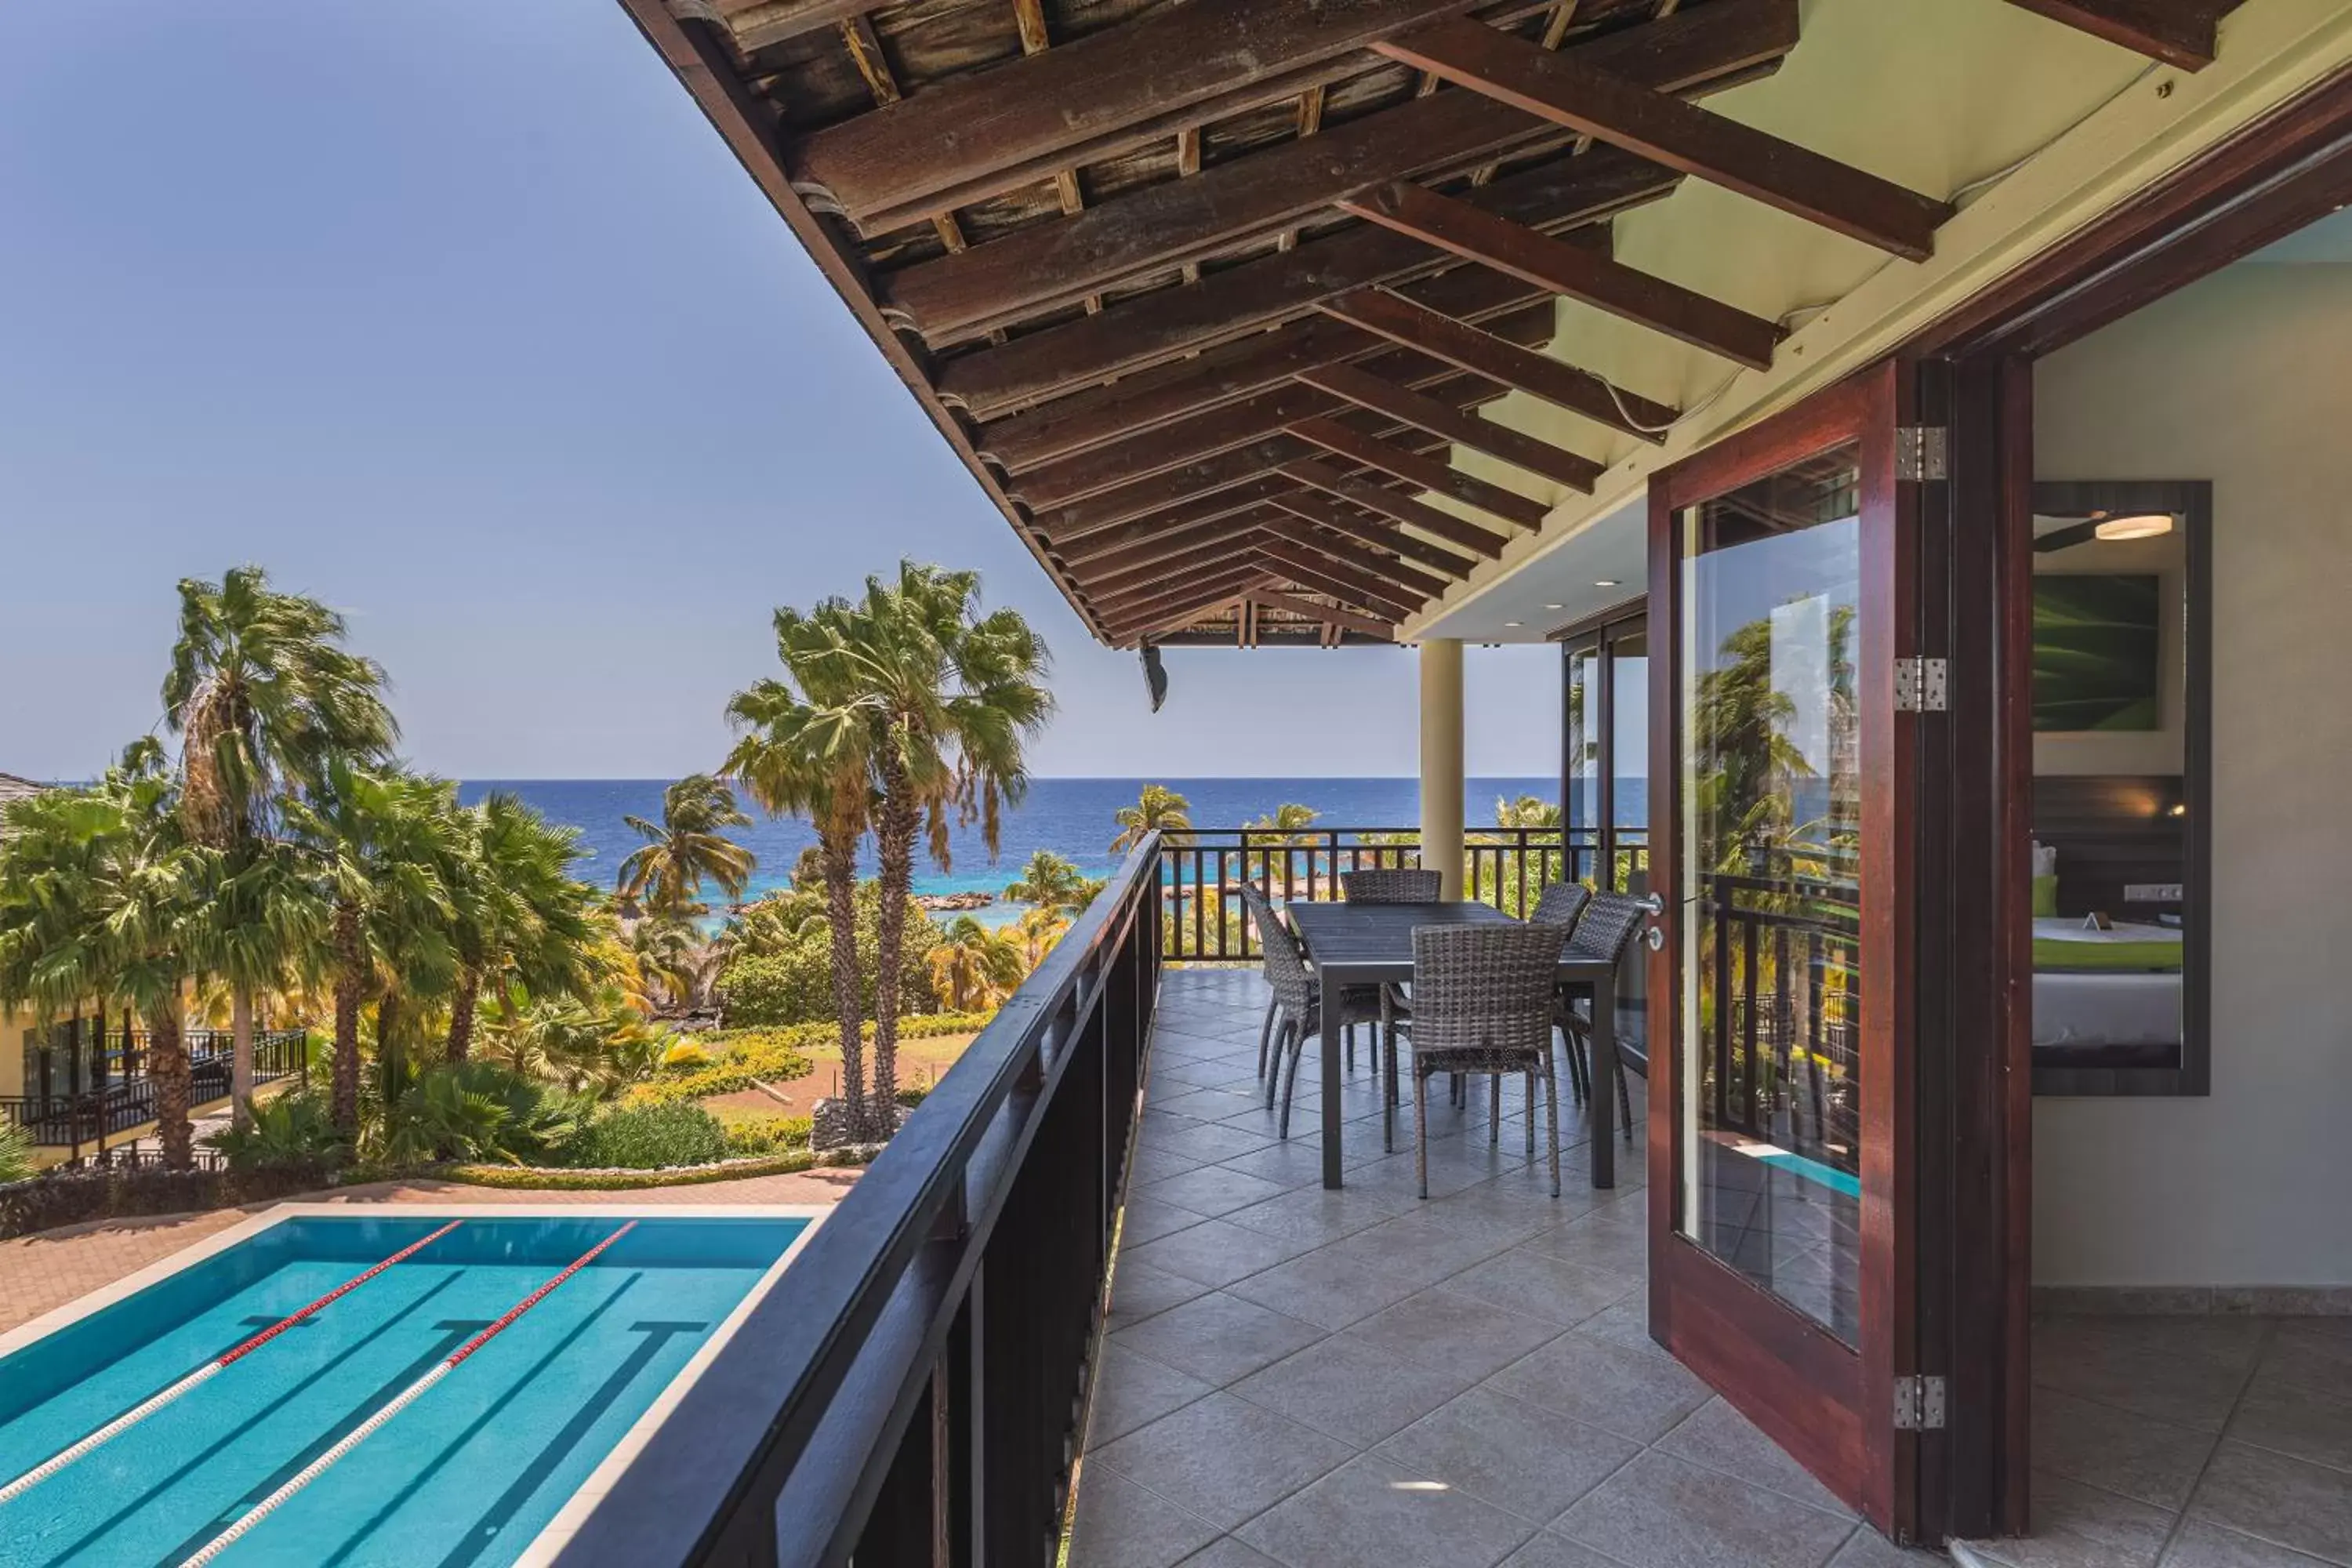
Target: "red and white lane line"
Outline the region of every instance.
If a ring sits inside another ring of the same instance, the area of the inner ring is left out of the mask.
[[[631,1219],[530,1294],[444,1360],[397,1394],[308,1465],[179,1564],[179,1568],[203,1568],[382,1427],[448,1373],[632,1230],[639,1222]]]
[[[257,1333],[27,1471],[0,1486],[0,1505],[10,1501],[182,1397],[191,1390],[397,1264],[412,1257],[463,1223],[454,1220],[370,1268],[293,1313]]]

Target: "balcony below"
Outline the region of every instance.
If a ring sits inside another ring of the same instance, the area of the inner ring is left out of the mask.
[[[1312,1041],[1285,1142],[1255,1075],[1266,991],[1255,972],[1228,968],[1165,971],[1111,1296],[1110,1328],[1080,1467],[1071,1563],[1091,1568],[1612,1568],[1621,1563],[1853,1568],[1933,1559],[1890,1546],[1646,1335],[1644,1197],[1638,1142],[1618,1162],[1619,1187],[1596,1192],[1587,1178],[1586,1119],[1571,1097],[1562,1103],[1562,1196],[1550,1198],[1543,1161],[1527,1159],[1523,1093],[1507,1085],[1499,1138],[1490,1141],[1487,1089],[1475,1080],[1465,1108],[1432,1105],[1429,1201],[1417,1198],[1411,1103],[1401,1109],[1394,1152],[1386,1152],[1366,1039],[1347,1085],[1345,1189],[1321,1188]]]

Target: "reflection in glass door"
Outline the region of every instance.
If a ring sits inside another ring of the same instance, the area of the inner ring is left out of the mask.
[[[1642,895],[1648,891],[1648,717],[1651,700],[1646,613],[1637,601],[1583,626],[1564,637],[1566,702],[1562,789],[1571,874],[1600,889]],[[1638,1071],[1647,1071],[1647,963],[1638,949],[1622,966],[1616,984],[1616,1026],[1620,1053]]]
[[[1682,636],[1678,679],[1683,776],[1677,888],[1684,941],[1680,1025],[1682,1235],[1850,1345],[1859,1337],[1861,1147],[1855,1026],[1864,976],[1860,958],[1861,769],[1865,759],[1854,684],[1861,567],[1859,442],[1848,442],[1680,512]]]

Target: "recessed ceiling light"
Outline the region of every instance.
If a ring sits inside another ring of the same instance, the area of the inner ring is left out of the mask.
[[[1609,588],[1621,585],[1621,580],[1613,579],[1601,579],[1595,580],[1594,586],[1601,588]]]
[[[1517,628],[1523,626],[1522,622],[1516,620],[1509,620],[1503,623],[1506,627],[1512,628]]]
[[[2108,518],[2095,522],[2094,531],[2097,540],[2112,542],[2153,538],[2169,533],[2174,528],[2174,519],[2169,513],[2149,513]]]
[[[1546,603],[1543,607],[1549,611],[1557,611],[1564,608],[1564,605],[1560,603]]]

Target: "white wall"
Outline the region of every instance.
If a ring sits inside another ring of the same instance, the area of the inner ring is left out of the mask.
[[[2352,1284],[2352,668],[2345,658],[2352,620],[2352,264],[2264,264],[2234,266],[2044,361],[2036,372],[2038,478],[2211,479],[2214,485],[2212,1095],[2200,1100],[2039,1100],[2034,1122],[2035,1281],[2040,1284]]]

